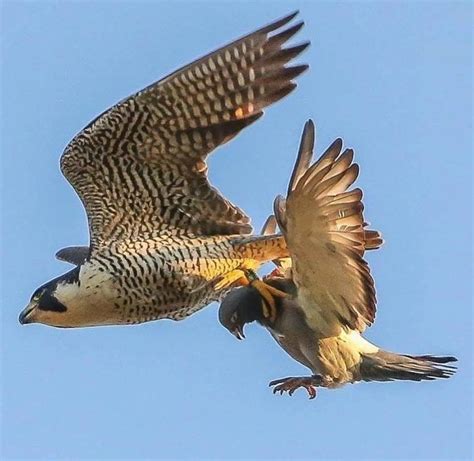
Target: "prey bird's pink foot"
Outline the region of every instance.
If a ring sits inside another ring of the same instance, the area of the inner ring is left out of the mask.
[[[289,377],[276,380],[270,382],[268,386],[276,386],[273,388],[273,392],[275,395],[279,391],[281,396],[284,392],[288,392],[290,396],[300,387],[305,389],[308,393],[310,399],[314,399],[316,396],[316,387],[320,386],[322,383],[321,377],[317,376],[311,376],[309,377]]]

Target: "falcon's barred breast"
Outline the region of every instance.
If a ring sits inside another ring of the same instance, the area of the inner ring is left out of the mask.
[[[302,22],[281,30],[295,17],[295,13],[235,41],[193,62],[117,104],[96,118],[70,142],[61,158],[61,170],[78,194],[87,212],[90,234],[90,248],[78,247],[61,250],[57,256],[78,265],[72,271],[40,287],[20,317],[22,323],[38,322],[58,326],[81,326],[136,323],[163,318],[182,319],[214,300],[218,300],[241,279],[244,269],[254,269],[266,261],[288,255],[282,236],[250,236],[252,229],[245,213],[225,198],[208,182],[206,158],[213,150],[231,139],[263,114],[263,109],[290,93],[297,85],[292,81],[306,69],[307,65],[286,65],[308,47],[309,43],[285,47],[286,42],[302,28]]]

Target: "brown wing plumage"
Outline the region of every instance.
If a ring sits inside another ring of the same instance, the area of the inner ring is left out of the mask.
[[[276,216],[270,215],[264,223],[260,232],[260,235],[272,235],[276,233],[277,231],[277,222],[275,217]]]
[[[88,215],[92,248],[115,239],[152,235],[160,232],[183,233],[194,235],[233,234],[252,232],[248,217],[210,185],[207,178],[206,156],[213,150],[230,139],[261,116],[264,108],[279,100],[292,91],[296,85],[292,80],[306,69],[307,65],[285,66],[307,47],[308,43],[283,49],[286,42],[302,27],[300,23],[281,31],[282,27],[294,18],[295,13],[248,35],[186,66],[116,105],[97,118],[71,141],[61,159],[61,170],[82,199]]]
[[[363,258],[365,250],[378,248],[382,243],[381,235],[376,231],[364,229],[362,194],[360,189],[347,190],[358,176],[358,165],[353,162],[353,152],[350,148],[342,151],[342,141],[338,138],[326,151],[321,158],[303,173],[297,173],[297,183],[290,185],[288,199],[278,198],[275,203],[275,215],[284,232],[293,263],[293,277],[298,289],[298,298],[312,326],[322,333],[335,334],[343,324],[361,331],[374,320],[376,308],[375,286],[368,265]],[[307,122],[301,144],[305,146],[304,151],[312,150],[314,138],[313,122]],[[308,153],[298,159],[311,158]]]

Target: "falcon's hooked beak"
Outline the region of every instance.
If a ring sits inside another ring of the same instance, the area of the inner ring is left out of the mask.
[[[19,315],[19,323],[23,325],[25,324],[34,323],[33,314],[36,307],[36,303],[32,302],[30,302],[21,312]]]

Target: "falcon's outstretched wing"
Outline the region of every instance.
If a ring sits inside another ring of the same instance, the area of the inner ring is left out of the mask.
[[[151,235],[164,232],[200,235],[250,233],[251,229],[248,217],[210,185],[207,178],[206,156],[213,150],[230,139],[261,116],[265,107],[279,100],[292,91],[296,85],[292,80],[307,69],[308,65],[286,66],[286,64],[301,53],[309,43],[286,48],[282,47],[304,24],[300,23],[281,31],[282,27],[294,18],[295,13],[246,36],[188,65],[114,106],[92,122],[70,142],[61,159],[61,169],[80,197],[86,209],[89,221],[91,248],[117,239]]]
[[[376,308],[375,288],[368,265],[363,258],[365,250],[378,248],[383,242],[378,231],[366,231],[363,216],[362,191],[358,189],[347,191],[358,175],[358,165],[353,162],[353,150],[347,149],[341,153],[343,143],[339,138],[330,146],[317,162],[308,168],[312,154],[314,139],[314,126],[310,120],[304,129],[299,155],[286,200],[280,196],[275,202],[275,212],[278,222],[284,233],[293,264],[292,271],[300,302],[312,327],[324,334],[335,334],[343,324],[361,331],[374,320]]]

